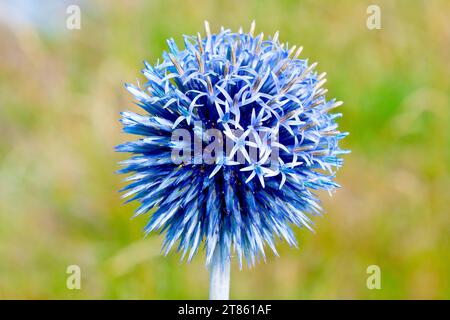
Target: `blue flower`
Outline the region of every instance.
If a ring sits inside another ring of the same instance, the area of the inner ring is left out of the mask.
[[[125,180],[130,182],[123,190],[130,201],[136,200],[141,203],[135,215],[144,214],[155,208],[145,229],[146,233],[158,230],[166,233],[163,248],[167,254],[174,245],[190,261],[203,243],[206,251],[206,263],[210,264],[214,251],[219,249],[221,259],[229,259],[233,251],[241,265],[244,258],[250,266],[261,258],[265,259],[267,246],[276,254],[276,239],[283,239],[293,247],[297,244],[291,225],[312,229],[310,216],[320,214],[321,208],[314,190],[332,191],[339,186],[334,182],[335,172],[343,163],[339,156],[347,151],[339,149],[338,142],[347,135],[339,131],[335,121],[342,114],[329,112],[341,104],[334,99],[326,100],[325,73],[318,74],[306,59],[299,58],[302,49],[278,42],[278,33],[265,40],[263,34],[254,35],[254,23],[249,33],[224,30],[212,35],[206,22],[206,36],[184,36],[184,49],[179,49],[173,39],[168,40],[169,51],[163,54],[162,61],[153,66],[146,62],[142,72],[148,81],[142,87],[126,84],[144,114],[123,111],[121,120],[125,132],[141,136],[139,140],[124,143],[115,148],[120,152],[133,153],[131,158],[120,163],[125,167],[119,173],[134,173]],[[203,145],[212,141],[206,132],[210,129],[217,129],[233,145],[226,152],[218,152],[213,163],[206,163],[189,154],[183,154],[183,161],[174,161],[173,152],[194,146],[191,140],[173,140],[173,132],[179,129],[186,130]]]

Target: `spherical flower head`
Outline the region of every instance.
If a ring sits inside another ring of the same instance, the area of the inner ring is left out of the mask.
[[[142,72],[148,81],[141,87],[127,84],[126,88],[131,92],[144,113],[122,112],[124,132],[141,136],[139,140],[118,145],[117,151],[133,153],[133,157],[122,162],[122,173],[134,173],[125,180],[131,182],[123,190],[124,196],[141,203],[135,215],[144,214],[155,208],[145,229],[146,233],[157,230],[165,231],[166,235],[163,248],[167,254],[174,245],[189,261],[203,243],[206,251],[206,263],[209,264],[216,249],[224,260],[235,254],[241,266],[244,258],[250,266],[264,256],[267,246],[276,254],[275,239],[283,239],[293,247],[297,244],[291,225],[312,229],[310,215],[320,214],[321,208],[314,190],[332,191],[339,186],[333,181],[336,169],[343,163],[338,155],[347,152],[339,148],[338,143],[346,134],[339,132],[335,120],[342,115],[329,112],[342,103],[325,99],[326,90],[322,87],[325,82],[324,73],[319,75],[314,70],[316,64],[308,64],[308,60],[299,58],[302,49],[279,43],[278,33],[265,40],[263,34],[254,35],[254,23],[249,33],[236,33],[223,29],[218,34],[212,34],[206,22],[206,36],[184,36],[184,49],[179,49],[173,39],[168,40],[169,52],[163,54],[163,59],[154,66],[146,62]]]

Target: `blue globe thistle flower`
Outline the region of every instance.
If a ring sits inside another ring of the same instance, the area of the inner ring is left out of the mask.
[[[347,134],[339,132],[335,121],[342,114],[329,112],[341,104],[334,99],[326,100],[325,75],[314,71],[316,64],[309,64],[308,60],[299,58],[302,49],[278,42],[278,33],[265,40],[263,34],[254,35],[254,23],[249,33],[224,30],[212,35],[206,22],[206,36],[184,36],[184,49],[179,49],[173,39],[168,40],[169,51],[153,66],[146,62],[142,72],[148,80],[143,87],[125,84],[145,113],[122,112],[124,132],[141,136],[141,139],[116,146],[117,151],[132,153],[133,157],[122,162],[121,173],[134,173],[126,179],[130,184],[123,189],[124,196],[141,203],[135,215],[144,214],[155,208],[145,229],[146,233],[158,230],[166,233],[163,248],[167,254],[174,245],[190,261],[203,243],[206,251],[206,264],[210,263],[218,251],[219,263],[226,264],[234,251],[241,266],[244,258],[251,267],[261,256],[264,260],[267,246],[277,255],[275,244],[277,239],[284,239],[291,247],[297,244],[291,225],[312,229],[310,215],[320,214],[321,208],[314,190],[332,191],[339,186],[334,182],[335,172],[343,163],[339,156],[347,151],[339,149],[338,142]],[[185,129],[204,145],[212,141],[206,133],[210,129],[218,129],[233,145],[230,151],[218,154],[213,163],[198,162],[195,156],[184,154],[182,163],[173,160],[173,151],[193,146],[192,141],[179,141],[172,138],[175,129]],[[257,151],[257,157],[250,155],[250,149]]]

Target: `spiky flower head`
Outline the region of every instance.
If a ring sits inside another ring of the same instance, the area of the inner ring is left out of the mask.
[[[339,149],[338,142],[347,134],[339,132],[335,120],[342,114],[328,112],[342,103],[325,99],[325,75],[314,71],[316,64],[309,64],[307,59],[298,58],[302,49],[279,43],[278,33],[267,39],[261,34],[255,36],[253,23],[249,33],[236,33],[223,29],[217,34],[212,33],[205,21],[206,36],[184,36],[185,49],[179,49],[173,39],[168,40],[169,52],[164,52],[162,61],[153,66],[146,62],[142,72],[148,80],[143,87],[125,84],[145,113],[122,112],[122,121],[126,133],[140,135],[141,139],[119,145],[116,151],[133,153],[133,157],[122,162],[123,168],[120,173],[134,173],[126,179],[130,184],[124,188],[124,196],[141,203],[135,215],[144,214],[155,208],[145,229],[146,233],[156,230],[166,231],[163,248],[166,254],[175,245],[189,261],[203,243],[206,251],[206,264],[210,263],[216,249],[223,259],[228,259],[234,251],[241,266],[244,257],[250,266],[263,257],[267,246],[276,254],[275,239],[283,239],[293,246],[297,244],[291,225],[311,228],[310,215],[320,214],[321,208],[314,190],[333,191],[338,185],[333,181],[336,169],[343,163],[339,156],[346,151]],[[192,133],[191,139],[173,138],[176,130]],[[227,150],[219,149],[227,140]],[[209,162],[205,160],[205,154],[210,156]]]

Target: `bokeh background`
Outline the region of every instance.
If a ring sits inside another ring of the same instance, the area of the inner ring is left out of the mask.
[[[280,242],[280,258],[269,256],[268,262],[240,271],[234,262],[232,272],[231,297],[238,299],[361,299],[450,298],[450,169],[450,1],[299,1],[236,0],[140,1],[23,1],[3,0],[0,4],[0,298],[75,299],[202,299],[208,297],[208,277],[202,254],[189,264],[179,262],[179,255],[174,253],[165,258],[160,255],[161,236],[142,237],[146,217],[130,219],[136,204],[123,205],[117,190],[124,185],[122,177],[114,174],[125,155],[113,153],[113,147],[126,139],[118,122],[120,110],[135,108],[122,83],[143,80],[140,71],[144,59],[154,63],[166,46],[165,39],[173,36],[181,45],[181,35],[203,31],[203,20],[207,19],[216,32],[222,25],[236,30],[240,25],[248,29],[252,19],[256,20],[257,31],[272,34],[278,29],[282,41],[305,46],[302,56],[319,62],[318,70],[328,72],[328,96],[343,100],[341,128],[351,133],[343,144],[352,151],[336,178],[343,187],[331,197],[322,193],[325,216],[315,219],[315,234],[303,229],[297,232],[301,247],[295,250]],[[82,274],[82,290],[67,290],[66,285],[66,267],[73,264],[80,265]],[[381,7],[382,30],[369,30],[366,26],[367,6],[375,3]],[[66,7],[77,3],[81,9],[81,30],[67,30]],[[381,269],[381,290],[367,290],[368,265],[379,265]]]

